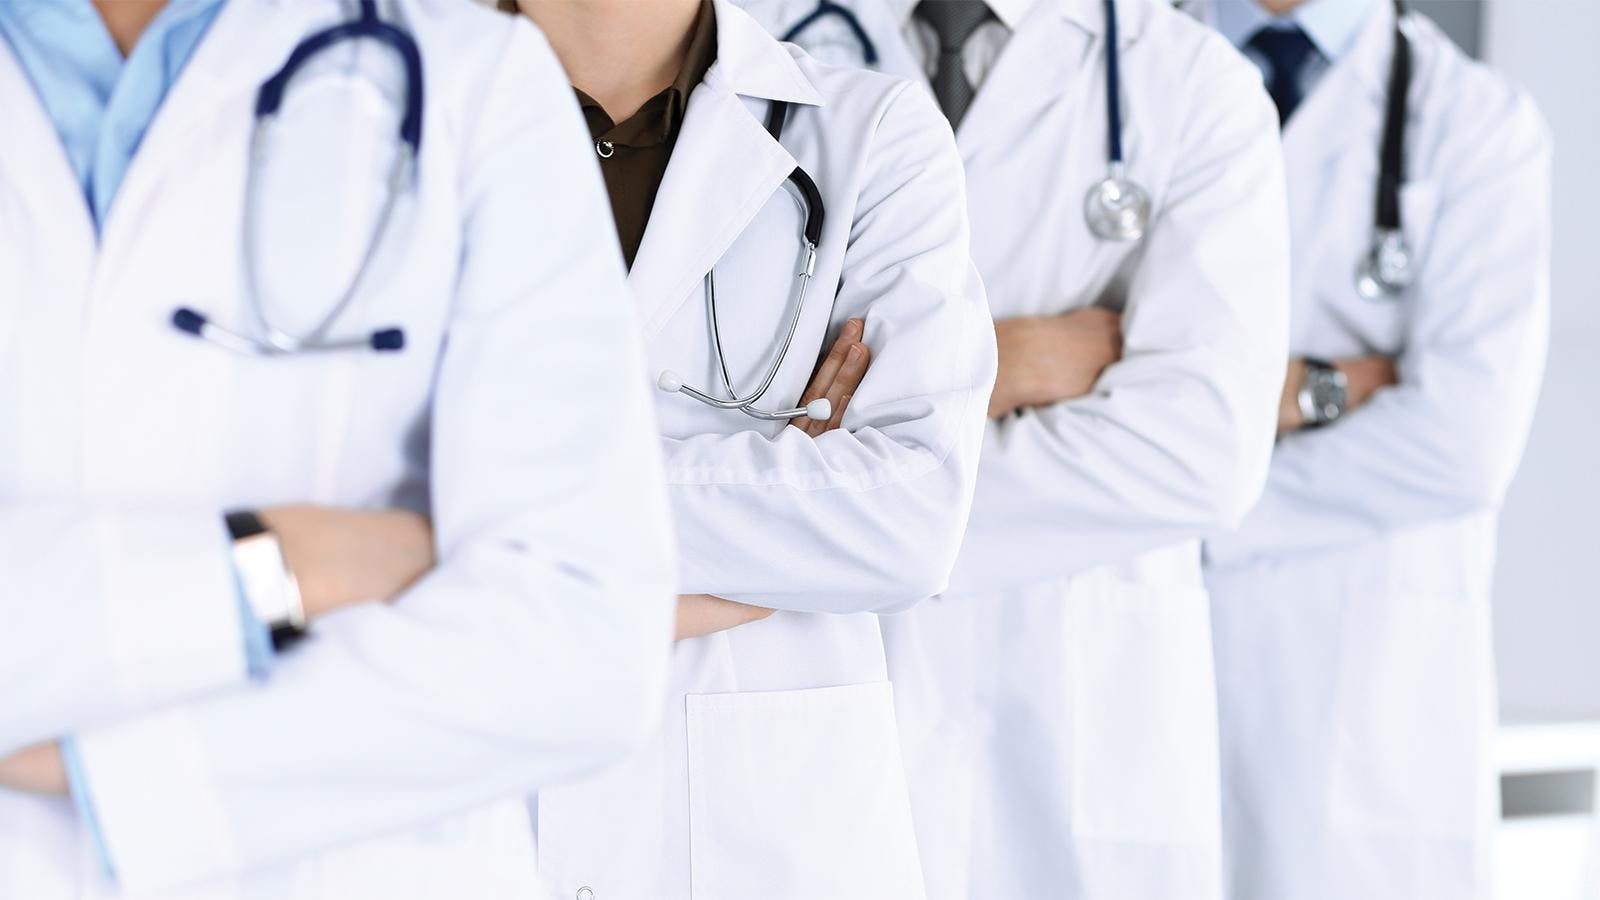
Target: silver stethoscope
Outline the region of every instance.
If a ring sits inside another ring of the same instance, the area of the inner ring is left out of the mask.
[[[769,411],[754,406],[772,385],[789,351],[804,309],[809,284],[814,272],[824,219],[824,207],[820,192],[807,173],[798,166],[787,177],[784,186],[799,207],[803,223],[799,237],[802,253],[796,297],[784,325],[781,345],[754,389],[742,396],[733,383],[722,344],[717,306],[714,267],[705,277],[705,293],[714,358],[727,398],[722,398],[684,383],[682,377],[672,370],[662,370],[657,380],[658,389],[669,393],[682,393],[716,409],[737,410],[758,420],[783,421],[803,416],[819,422],[831,418],[831,402],[825,398],[815,400],[802,407]],[[765,126],[775,140],[781,138],[789,103],[774,100]]]
[[[1404,178],[1404,142],[1412,64],[1412,56],[1408,40],[1398,26],[1405,13],[1402,0],[1395,0],[1396,25],[1394,35],[1395,44],[1389,79],[1384,128],[1381,141],[1375,219],[1370,247],[1357,265],[1355,287],[1359,295],[1370,300],[1395,300],[1410,286],[1415,278],[1415,255],[1403,234],[1399,194]]]
[[[348,350],[401,351],[406,337],[401,328],[382,328],[354,338],[331,338],[328,331],[352,303],[388,229],[399,195],[414,186],[422,130],[423,76],[420,50],[409,33],[380,19],[374,0],[360,0],[359,17],[311,34],[295,46],[281,69],[260,86],[256,99],[243,211],[243,258],[247,304],[259,333],[254,336],[220,326],[193,308],[181,307],[174,312],[170,321],[178,330],[240,353],[262,356],[280,356]],[[358,269],[333,307],[311,331],[295,335],[274,326],[268,317],[260,292],[256,251],[257,240],[255,215],[259,185],[258,173],[265,160],[269,137],[291,78],[314,56],[345,41],[375,40],[394,50],[404,64],[406,83],[404,114],[399,125],[399,146],[388,173],[386,197],[363,252]]]
[[[1091,186],[1085,197],[1084,210],[1085,221],[1092,234],[1103,240],[1123,242],[1137,241],[1142,237],[1149,222],[1151,205],[1148,193],[1135,181],[1128,177],[1123,154],[1118,35],[1115,0],[1104,0],[1106,20],[1106,64],[1108,139],[1106,176]],[[858,18],[847,8],[832,0],[820,0],[816,8],[793,25],[782,37],[783,41],[796,42],[807,29],[826,18],[837,18],[847,26],[860,45],[865,63],[871,67],[878,61],[878,51]]]

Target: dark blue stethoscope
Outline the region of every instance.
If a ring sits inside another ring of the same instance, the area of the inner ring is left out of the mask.
[[[387,233],[398,196],[414,186],[423,121],[423,77],[421,53],[412,35],[380,18],[374,0],[360,0],[359,17],[311,34],[294,47],[282,68],[259,87],[255,106],[243,214],[243,260],[247,292],[246,299],[258,332],[255,336],[222,327],[191,307],[181,307],[172,314],[171,322],[178,330],[240,353],[262,356],[282,356],[344,350],[398,351],[404,347],[405,335],[401,328],[381,328],[361,337],[331,338],[327,332],[350,306]],[[275,327],[268,318],[259,287],[256,253],[255,213],[258,197],[258,175],[267,155],[268,139],[292,77],[314,56],[341,43],[372,39],[392,49],[404,65],[406,81],[405,104],[398,131],[399,145],[387,177],[387,195],[364,250],[359,267],[336,303],[314,328],[297,336]]]
[[[1084,211],[1086,223],[1092,233],[1103,240],[1126,242],[1140,240],[1148,224],[1151,206],[1148,192],[1127,176],[1123,153],[1118,36],[1115,0],[1104,0],[1106,20],[1106,67],[1108,135],[1108,170],[1105,177],[1091,186],[1085,198]],[[817,7],[787,30],[780,39],[787,42],[797,42],[804,32],[820,21],[830,17],[836,18],[846,25],[860,45],[865,63],[872,67],[878,62],[878,51],[854,12],[832,0],[819,0]]]
[[[850,30],[860,46],[865,64],[869,67],[876,67],[879,58],[877,48],[858,18],[851,10],[832,0],[819,0],[817,7],[791,26],[779,40],[786,42],[798,42],[798,38],[807,30],[816,23],[830,17],[838,18]]]

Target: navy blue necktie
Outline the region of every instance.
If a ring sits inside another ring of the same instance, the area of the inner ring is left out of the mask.
[[[1270,94],[1279,112],[1280,124],[1285,124],[1303,98],[1301,83],[1304,65],[1315,48],[1305,32],[1298,25],[1287,28],[1266,27],[1256,32],[1249,40],[1247,46],[1259,53],[1265,58],[1271,70],[1267,85]]]

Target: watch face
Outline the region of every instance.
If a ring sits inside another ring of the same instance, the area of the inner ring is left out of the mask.
[[[1304,404],[1310,414],[1308,418],[1312,424],[1323,424],[1335,420],[1344,412],[1347,405],[1346,379],[1342,373],[1332,368],[1312,367],[1307,371],[1304,389],[1308,402]]]

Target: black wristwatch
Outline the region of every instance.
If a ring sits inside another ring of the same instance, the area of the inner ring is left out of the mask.
[[[259,619],[269,628],[274,650],[283,651],[306,635],[306,622],[300,591],[283,555],[278,539],[253,511],[238,511],[226,514],[225,521],[233,541],[232,556],[236,574],[248,603]]]
[[[1304,381],[1297,395],[1297,402],[1306,427],[1320,427],[1336,420],[1345,412],[1348,403],[1347,376],[1328,361],[1312,357],[1303,357],[1306,369]]]

